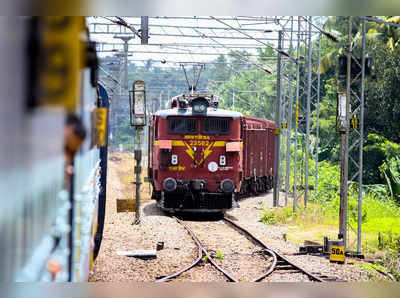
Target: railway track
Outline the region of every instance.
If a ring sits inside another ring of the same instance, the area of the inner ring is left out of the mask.
[[[315,282],[338,281],[338,279],[326,276],[320,276],[310,272],[289,260],[284,256],[271,248],[250,232],[228,218],[224,217],[223,222],[228,226],[234,229],[249,239],[260,247],[264,253],[270,255],[272,260],[264,273],[257,277],[251,280],[251,282],[259,282],[263,280],[267,277],[275,273],[281,272],[285,272],[285,274],[300,273],[308,277],[309,280]],[[207,261],[208,261],[231,282],[239,282],[239,280],[226,270],[217,264],[210,254],[205,248],[193,231],[181,220],[175,217],[172,217],[181,225],[182,225],[192,238],[197,245],[198,251],[196,259],[189,265],[170,275],[157,279],[156,282],[165,282],[177,277],[183,273],[198,265],[205,255]]]

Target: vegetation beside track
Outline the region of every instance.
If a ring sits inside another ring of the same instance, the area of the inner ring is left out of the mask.
[[[340,168],[325,161],[319,164],[319,182],[317,191],[312,191],[310,201],[306,203],[308,208],[304,208],[303,191],[298,191],[298,200],[297,209],[294,213],[292,204],[282,208],[263,210],[259,220],[267,224],[288,225],[287,239],[300,243],[307,240],[322,242],[324,235],[332,239],[337,238],[340,200],[339,192],[340,174]],[[363,190],[362,221],[362,249],[364,254],[378,259],[377,264],[385,267],[387,272],[391,274],[400,281],[400,226],[398,222],[400,215],[400,206],[395,196],[390,193],[390,182],[386,185],[366,185]],[[350,183],[349,188],[349,202],[348,215],[350,227],[348,236],[349,249],[356,250],[356,233],[352,232],[352,227],[356,232],[358,208],[357,195],[358,187],[357,183]],[[389,165],[390,158],[381,168],[382,176]],[[368,270],[376,268],[369,266]],[[313,161],[309,163],[314,166]]]

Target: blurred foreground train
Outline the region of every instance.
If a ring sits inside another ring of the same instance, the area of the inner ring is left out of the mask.
[[[239,196],[269,191],[273,185],[274,137],[275,124],[269,120],[246,116],[234,111],[218,109],[218,98],[211,94],[202,94],[192,93],[175,96],[171,102],[171,109],[159,111],[151,118],[149,137],[149,164],[148,175],[153,187],[153,197],[161,209],[171,212],[223,212],[233,208],[237,205],[236,201]]]
[[[90,40],[84,17],[0,17],[0,86],[1,98],[0,121],[1,150],[0,159],[0,191],[3,205],[0,209],[0,281],[87,281],[91,263],[99,251],[104,219],[107,164],[107,114],[108,100],[106,90],[97,84],[97,58],[94,44]]]

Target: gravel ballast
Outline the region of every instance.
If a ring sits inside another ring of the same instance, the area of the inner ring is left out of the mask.
[[[142,217],[140,225],[133,225],[134,213],[116,213],[116,199],[122,197],[121,190],[123,182],[119,179],[116,170],[118,163],[110,161],[109,166],[107,192],[107,206],[103,240],[99,255],[94,265],[93,273],[88,280],[92,282],[101,281],[154,281],[163,276],[173,273],[190,264],[196,259],[198,252],[197,247],[188,232],[171,217],[165,214],[156,207],[155,201],[145,201],[142,205]],[[261,196],[247,198],[239,201],[240,207],[228,212],[227,216],[254,234],[272,248],[276,249],[294,263],[302,266],[310,272],[334,276],[349,281],[368,281],[367,275],[351,264],[342,265],[331,263],[324,257],[305,255],[292,255],[298,252],[299,246],[282,238],[289,228],[285,227],[267,225],[259,221],[261,207],[266,208],[272,207],[272,192]],[[215,257],[218,253],[222,258],[214,258],[217,263],[232,274],[236,278],[242,281],[248,281],[264,272],[268,267],[270,260],[262,255],[259,248],[238,232],[216,218],[209,219],[195,220],[185,217],[185,223],[192,228],[204,246]],[[200,264],[176,278],[173,282],[186,281],[227,281],[226,277],[205,260],[201,260]],[[116,255],[117,250],[140,250],[155,249],[158,242],[164,242],[164,249],[157,251],[156,259],[141,259]],[[264,282],[277,281],[310,281],[307,277],[300,273],[276,272],[263,280]],[[285,196],[281,195],[281,202]]]

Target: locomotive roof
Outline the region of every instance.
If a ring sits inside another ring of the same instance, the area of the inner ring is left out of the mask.
[[[208,108],[207,113],[203,114],[192,113],[192,108],[188,108],[182,109],[175,108],[173,109],[161,110],[156,112],[155,115],[158,116],[165,118],[169,116],[196,116],[217,117],[227,117],[235,119],[243,116],[243,114],[239,112],[221,109]]]

